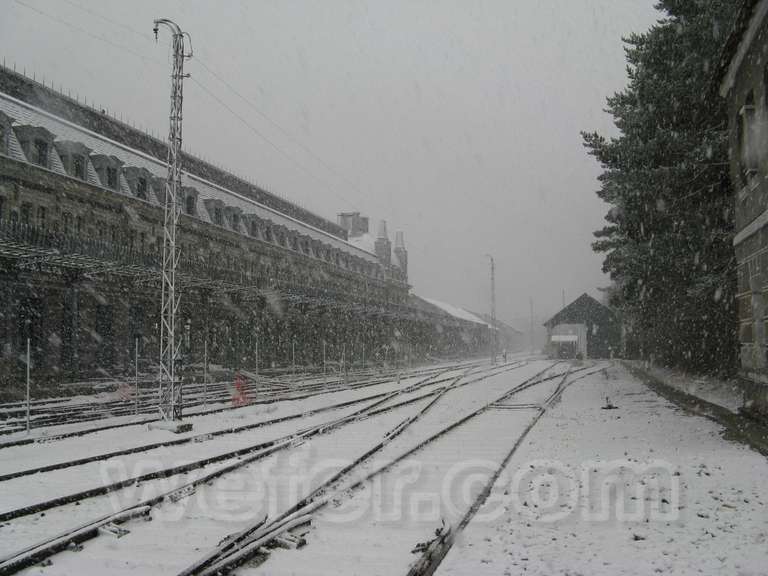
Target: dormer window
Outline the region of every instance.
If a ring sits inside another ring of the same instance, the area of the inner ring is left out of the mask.
[[[194,195],[188,194],[185,199],[185,213],[188,215],[196,215],[196,199]]]
[[[71,161],[72,163],[72,175],[77,178],[84,180],[86,179],[86,164],[85,157],[78,154],[74,154]]]
[[[238,230],[239,228],[239,216],[237,213],[233,213],[231,218],[232,226],[233,229]]]
[[[113,167],[107,167],[106,170],[107,187],[117,190],[118,186],[118,175],[117,168]]]
[[[120,191],[120,172],[123,166],[123,162],[115,156],[102,154],[91,154],[90,160],[102,186],[111,190]]]
[[[137,178],[136,190],[136,194],[138,198],[145,200],[147,199],[147,179],[143,177]]]
[[[53,145],[61,159],[64,169],[69,176],[83,181],[87,181],[88,175],[88,159],[92,150],[80,142],[68,140],[54,140]]]
[[[258,237],[258,225],[256,221],[252,221],[250,227],[250,235],[256,237]]]
[[[18,139],[27,161],[34,164],[48,168],[51,164],[51,157],[50,152],[54,142],[54,135],[49,131],[42,127],[29,124],[18,125],[13,128]]]
[[[32,162],[41,166],[46,167],[48,166],[48,159],[49,149],[48,144],[45,140],[36,139],[34,143]]]
[[[214,210],[214,224],[221,226],[223,225],[223,212],[221,208],[219,207],[215,207]]]

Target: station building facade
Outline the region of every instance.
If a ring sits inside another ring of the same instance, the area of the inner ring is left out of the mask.
[[[131,370],[136,353],[147,370],[158,355],[159,276],[166,169],[166,143],[6,68],[0,67],[0,354],[0,375],[13,384],[24,368],[23,356],[27,338],[31,342],[32,362],[39,379],[60,381],[99,376],[110,378]],[[392,357],[405,348],[412,354],[472,353],[473,347],[482,348],[482,336],[475,327],[416,305],[411,298],[403,233],[397,233],[393,251],[383,222],[372,250],[350,241],[351,218],[333,222],[187,153],[183,155],[179,278],[182,288],[181,323],[183,356],[188,364],[199,363],[205,353],[209,361],[227,366],[271,366],[289,363],[318,364],[322,351],[334,357],[344,354],[347,362]]]

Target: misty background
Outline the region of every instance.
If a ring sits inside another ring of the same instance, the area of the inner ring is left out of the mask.
[[[409,275],[415,293],[481,312],[489,309],[489,252],[497,265],[497,316],[526,327],[531,297],[540,320],[560,309],[563,291],[568,302],[586,291],[599,298],[596,288],[609,282],[601,271],[601,256],[591,252],[592,232],[600,227],[607,207],[595,196],[599,167],[583,150],[579,130],[615,131],[603,109],[606,97],[626,84],[626,67],[621,37],[647,29],[658,17],[651,0],[377,1],[231,1],[215,2],[171,0],[0,0],[0,55],[10,65],[164,139],[168,121],[170,58],[167,32],[155,44],[151,24],[157,17],[170,17],[191,35],[194,58],[185,64],[184,148],[334,221],[338,212],[357,210],[370,217],[373,234],[379,219],[387,219],[390,238],[403,229],[409,254]]]

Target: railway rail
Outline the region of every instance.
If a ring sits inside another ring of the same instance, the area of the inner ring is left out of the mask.
[[[395,375],[404,377],[431,373],[440,368],[429,367],[408,371],[392,371],[374,374],[358,374],[346,382],[339,378],[295,385],[287,384],[278,389],[264,389],[261,384],[246,384],[243,392],[248,399],[247,404],[270,404],[285,400],[297,400],[347,389],[357,389],[390,381]],[[69,407],[64,415],[56,409],[60,407],[58,401],[54,402],[54,408],[46,412],[45,421],[36,420],[37,427],[48,427],[73,424],[122,416],[135,415],[135,399],[111,401],[107,403],[101,402],[94,408],[94,403],[83,403],[74,408]],[[241,407],[232,403],[232,383],[221,382],[208,385],[207,395],[202,398],[198,397],[188,398],[185,402],[185,410],[195,409],[187,414],[188,419]],[[65,432],[57,432],[35,437],[26,437],[0,442],[0,449],[15,446],[85,435],[111,429],[150,423],[158,420],[157,415],[148,417]],[[157,395],[153,394],[151,399],[144,399],[139,405],[139,415],[157,414]],[[0,435],[24,431],[24,427],[17,426],[0,430]],[[476,361],[461,365],[476,365]]]
[[[153,497],[127,509],[78,526],[65,532],[3,558],[0,562],[0,574],[11,573],[25,566],[32,564],[74,542],[91,537],[98,532],[99,527],[132,517],[133,512],[157,505],[179,492],[210,481],[265,457],[277,451],[286,449],[314,436],[331,432],[355,421],[385,412],[392,411],[439,394],[444,387],[397,402],[397,397],[406,394],[412,394],[425,386],[435,383],[437,376],[432,374],[414,384],[380,397],[358,409],[337,419],[321,423],[266,443],[252,446],[246,451],[241,451],[233,461],[234,454],[220,455],[217,460],[226,462],[224,466],[203,474],[181,487]],[[23,511],[18,511],[10,516],[16,518],[20,515],[60,506],[94,496],[96,493],[82,493],[54,501],[50,501]],[[495,374],[521,366],[524,362],[484,371]],[[106,491],[120,489],[120,485],[99,488],[97,492],[102,494]],[[210,459],[192,464],[198,469],[210,464]],[[184,469],[165,470],[162,474],[179,473]],[[479,368],[471,366],[463,371],[468,373]],[[128,482],[135,483],[137,479],[133,478]]]
[[[415,383],[390,393],[361,399],[353,411],[262,444],[251,446],[252,450],[233,460],[221,457],[222,467],[202,473],[189,482],[120,510],[80,524],[6,556],[0,560],[0,574],[11,574],[104,532],[105,526],[111,527],[137,517],[149,514],[154,507],[181,498],[201,485],[210,485],[214,480],[313,438],[332,434],[350,424],[409,407],[410,412],[386,433],[383,438],[314,489],[297,503],[271,519],[263,518],[233,535],[227,535],[222,545],[213,550],[185,569],[180,574],[207,574],[224,573],[254,557],[269,557],[265,544],[272,546],[277,542],[292,541],[291,531],[306,523],[335,497],[353,492],[376,476],[383,474],[404,459],[434,443],[487,411],[504,406],[508,399],[536,385],[558,378],[563,379],[544,404],[548,404],[561,393],[566,381],[589,367],[551,374],[558,363],[549,364],[522,382],[518,382],[497,397],[426,437],[416,439],[416,443],[381,467],[361,475],[362,465],[410,428],[439,403],[450,403],[449,393],[462,387],[478,383],[527,364],[520,362],[495,368],[473,366],[463,369],[460,375],[447,379],[444,372],[425,377]],[[197,462],[197,468],[203,468],[207,463]],[[68,502],[59,502],[52,507],[63,506]],[[141,530],[142,523],[135,528]]]
[[[452,385],[447,387],[423,409],[388,432],[383,440],[318,487],[304,499],[269,522],[259,522],[226,539],[223,544],[208,553],[182,571],[178,576],[210,576],[229,572],[256,555],[269,555],[265,545],[297,526],[308,523],[315,514],[332,502],[336,502],[346,494],[353,493],[363,485],[457,429],[499,403],[534,386],[561,376],[567,377],[570,371],[550,376],[545,375],[559,363],[555,362],[507,390],[498,397],[465,415],[418,442],[374,470],[344,483],[355,469],[378,453],[420,419],[443,397],[456,387],[460,378]],[[490,376],[484,375],[463,383],[464,385],[484,380]]]
[[[486,483],[482,490],[457,524],[446,529],[426,547],[421,556],[411,567],[407,576],[430,576],[435,573],[455,542],[458,536],[469,524],[486,501],[490,494],[493,487],[512,458],[527,436],[539,421],[552,406],[558,402],[566,388],[581,379],[606,369],[602,366],[598,368],[587,371],[575,378],[569,379],[573,372],[566,373],[554,391],[537,409],[537,414],[517,438],[506,455]]]
[[[384,392],[379,392],[361,398],[339,402],[316,408],[301,411],[275,418],[242,425],[209,431],[198,434],[164,440],[97,454],[91,454],[85,457],[21,469],[0,475],[0,483],[25,476],[34,475],[73,467],[126,455],[202,441],[230,434],[234,434],[306,417],[380,399],[384,397],[391,398],[391,394]],[[451,368],[437,373],[426,379],[425,383],[438,384],[451,379],[446,377],[441,378],[439,374],[456,369]],[[0,512],[0,521],[11,519]]]

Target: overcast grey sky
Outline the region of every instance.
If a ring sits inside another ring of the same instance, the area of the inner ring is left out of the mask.
[[[360,210],[374,222],[386,218],[392,239],[397,228],[404,231],[410,259],[410,277],[416,293],[479,311],[488,311],[488,252],[497,259],[498,316],[508,319],[527,315],[530,296],[541,316],[558,310],[563,289],[568,300],[608,283],[600,270],[601,256],[591,253],[592,232],[601,226],[606,208],[596,196],[598,167],[583,151],[579,130],[612,131],[610,119],[603,111],[606,95],[622,88],[627,78],[621,36],[647,29],[659,16],[650,0],[437,0],[303,1],[61,0],[0,0],[0,50],[6,62],[64,88],[161,135],[167,132],[169,81],[167,32],[156,45],[150,35],[155,17],[171,17],[192,36],[195,58],[186,65],[193,78],[185,84],[185,145],[194,151],[330,219],[339,211]],[[247,104],[205,68],[208,67],[251,103]]]

